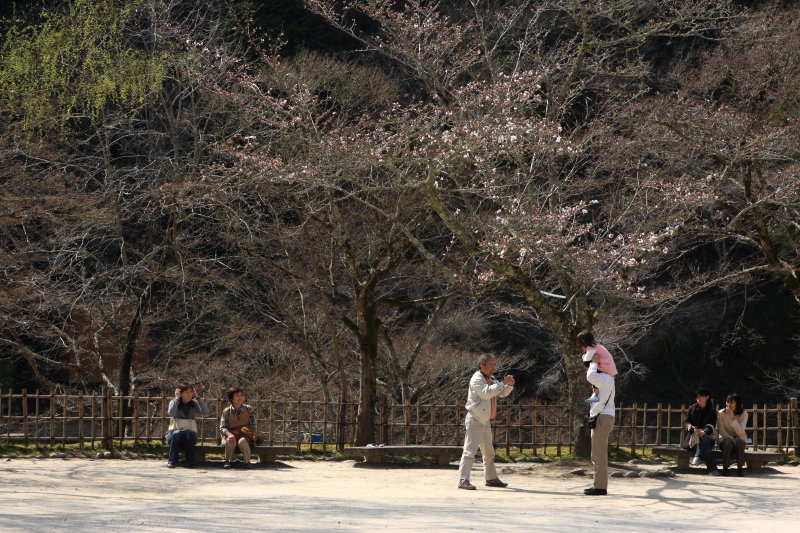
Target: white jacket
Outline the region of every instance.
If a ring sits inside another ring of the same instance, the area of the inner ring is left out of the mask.
[[[590,383],[599,389],[598,397],[599,401],[591,405],[589,416],[595,416],[601,414],[615,416],[615,381],[613,376],[598,371],[598,363],[592,362],[589,366],[586,377]]]
[[[501,398],[508,396],[513,391],[513,386],[503,384],[495,378],[491,377],[491,385],[486,383],[485,377],[479,370],[474,373],[470,380],[468,392],[468,398],[465,407],[475,420],[482,424],[489,424],[491,413],[491,399],[496,397]]]

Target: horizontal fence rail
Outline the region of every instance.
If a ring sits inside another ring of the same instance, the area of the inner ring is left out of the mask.
[[[80,448],[101,446],[107,448],[163,443],[170,419],[166,413],[171,398],[130,396],[126,397],[112,396],[108,393],[83,394],[27,392],[0,392],[0,440],[10,443],[42,445],[77,444]],[[357,404],[299,399],[275,398],[248,401],[255,411],[258,432],[266,445],[306,445],[311,449],[326,450],[352,444],[355,438]],[[575,435],[573,411],[566,404],[500,403],[493,425],[495,447],[509,452],[514,449],[559,456],[573,452]],[[376,407],[376,438],[378,443],[398,445],[460,445],[463,441],[465,411],[461,402],[404,405],[382,401]],[[621,403],[616,408],[615,426],[610,439],[611,447],[628,450],[631,455],[653,446],[679,444],[685,437],[684,419],[688,405]],[[754,449],[776,448],[786,452],[800,444],[797,400],[793,398],[787,403],[750,405],[747,432]],[[224,397],[205,399],[210,411],[209,416],[198,419],[199,444],[220,444],[219,423],[222,411],[229,403]]]

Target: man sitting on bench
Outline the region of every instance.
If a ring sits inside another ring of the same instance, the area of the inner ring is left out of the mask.
[[[705,388],[699,388],[696,393],[696,403],[689,407],[685,421],[687,433],[683,448],[696,452],[692,464],[698,465],[704,460],[709,475],[720,475],[712,454],[714,443],[715,428],[717,421],[717,413],[710,398],[709,391]]]

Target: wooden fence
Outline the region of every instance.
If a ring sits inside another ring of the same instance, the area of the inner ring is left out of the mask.
[[[41,445],[76,444],[80,447],[120,447],[128,445],[161,444],[169,422],[166,412],[170,398],[133,396],[124,398],[107,394],[59,394],[9,390],[0,394],[0,442]],[[298,399],[277,398],[250,402],[256,413],[259,432],[268,445],[295,445],[308,444],[311,448],[323,450],[351,444],[355,436],[356,405]],[[574,440],[573,413],[567,405],[527,403],[499,404],[494,425],[494,441],[497,449],[543,450],[558,456],[571,452]],[[383,402],[376,407],[376,441],[387,444],[462,444],[465,411],[461,402],[427,405],[406,405]],[[683,424],[687,405],[619,404],[611,440],[611,446],[629,449],[631,454],[650,446],[681,443],[685,435]],[[788,403],[752,405],[748,410],[750,415],[747,431],[754,449],[777,448],[787,451],[800,445],[800,430],[797,400],[793,398]],[[206,399],[211,415],[198,420],[200,442],[219,443],[218,422],[228,399]],[[123,417],[123,406],[126,401],[131,407]]]

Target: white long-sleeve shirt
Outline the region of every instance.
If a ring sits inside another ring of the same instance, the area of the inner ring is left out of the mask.
[[[592,361],[589,365],[586,376],[587,380],[593,385],[599,389],[598,395],[599,401],[591,405],[590,412],[590,416],[595,416],[599,414],[603,414],[615,416],[615,381],[613,376],[598,371],[598,364]]]

